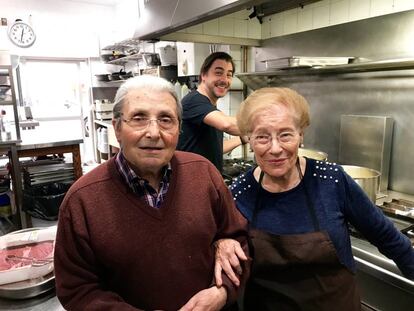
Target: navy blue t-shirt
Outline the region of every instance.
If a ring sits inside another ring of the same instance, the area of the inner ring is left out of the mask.
[[[212,104],[208,98],[197,91],[192,91],[183,98],[181,102],[183,107],[182,127],[177,148],[177,150],[192,152],[203,156],[212,162],[221,173],[223,165],[223,132],[204,123],[203,121],[206,115],[213,111],[219,110]]]

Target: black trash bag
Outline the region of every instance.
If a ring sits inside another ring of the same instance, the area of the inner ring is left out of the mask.
[[[46,220],[57,220],[58,216],[59,208],[68,189],[70,188],[71,184],[65,183],[50,183],[48,184],[39,186],[35,186],[24,189],[23,194],[23,210],[32,216],[38,218]]]

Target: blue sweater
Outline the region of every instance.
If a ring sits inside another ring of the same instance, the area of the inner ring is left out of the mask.
[[[414,279],[414,250],[409,239],[398,231],[390,220],[383,215],[382,211],[373,204],[360,187],[340,166],[332,163],[306,159],[306,170],[303,178],[299,185],[292,189],[281,193],[270,193],[263,189],[262,194],[261,207],[257,214],[255,223],[250,223],[250,227],[281,235],[305,233],[314,231],[312,220],[307,207],[306,198],[303,186],[305,184],[315,208],[316,215],[320,224],[321,230],[327,231],[336,249],[340,262],[355,273],[355,263],[353,258],[348,227],[349,222],[387,257],[395,261],[400,270],[407,278]],[[254,178],[252,169],[238,177],[230,187],[238,208],[245,217],[251,222],[259,187],[258,183]]]

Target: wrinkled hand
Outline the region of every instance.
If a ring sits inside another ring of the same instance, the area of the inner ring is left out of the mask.
[[[215,286],[210,288],[203,290],[194,295],[179,311],[216,311],[221,310],[224,306],[226,302],[227,298],[227,290],[223,287],[219,288]]]
[[[241,285],[239,279],[236,275],[235,272],[239,275],[243,274],[242,268],[240,264],[240,260],[244,261],[248,260],[239,242],[235,240],[231,239],[222,239],[215,242],[216,252],[215,256],[216,260],[214,273],[215,273],[216,284],[218,287],[222,286],[222,279],[221,274],[223,270],[233,283],[237,286]]]

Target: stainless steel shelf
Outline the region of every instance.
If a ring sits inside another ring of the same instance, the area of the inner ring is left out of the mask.
[[[14,105],[14,102],[12,100],[6,101],[4,101],[0,100],[0,106],[13,105]]]
[[[106,64],[123,65],[128,62],[133,61],[137,61],[142,59],[142,57],[143,53],[136,53],[138,54],[134,54],[126,56],[121,58],[115,59],[111,61],[106,62]]]
[[[283,69],[250,73],[240,73],[235,75],[253,90],[261,87],[269,86],[277,84],[278,80],[283,80],[284,78],[288,78],[312,76],[317,76],[337,74],[360,73],[368,72],[391,71],[414,69],[414,59],[410,58],[406,58],[402,59],[394,59],[377,61],[356,63],[344,65],[339,65],[319,67],[303,68],[298,68],[292,67],[287,69]]]

